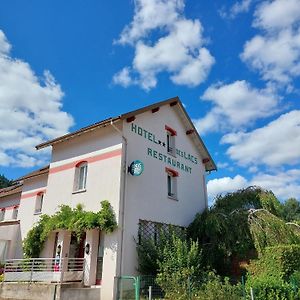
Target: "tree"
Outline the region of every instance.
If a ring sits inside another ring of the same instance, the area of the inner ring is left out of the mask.
[[[256,250],[256,245],[268,246],[272,239],[271,237],[266,239],[266,242],[254,243],[258,241],[254,237],[254,232],[256,237],[261,236],[258,231],[264,228],[258,226],[253,229],[258,219],[254,218],[255,214],[253,215],[252,222],[249,222],[249,214],[258,210],[267,211],[269,214],[259,213],[261,224],[268,224],[272,227],[268,231],[268,238],[277,227],[270,224],[277,224],[279,219],[282,215],[282,205],[271,191],[267,191],[259,187],[252,186],[226,195],[217,197],[213,206],[206,211],[198,215],[190,225],[188,229],[188,236],[194,240],[198,240],[203,248],[203,256],[209,267],[215,269],[220,275],[230,275],[233,261],[251,258]],[[283,226],[282,230],[291,231],[290,227]],[[264,218],[268,218],[268,222],[263,222]]]
[[[0,175],[0,188],[4,188],[9,186],[12,185],[12,181],[8,179],[3,175]]]
[[[282,206],[283,206],[283,217],[285,221],[290,222],[295,221],[299,221],[300,219],[300,202],[298,201],[294,198],[290,198],[284,202]]]

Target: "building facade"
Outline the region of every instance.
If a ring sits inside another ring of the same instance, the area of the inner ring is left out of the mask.
[[[137,275],[137,264],[136,241],[144,225],[167,224],[185,227],[192,221],[196,213],[204,210],[207,206],[206,180],[205,176],[207,171],[215,170],[216,166],[188,116],[180,100],[175,97],[114,118],[107,119],[37,146],[37,150],[52,146],[52,158],[49,166],[20,178],[18,185],[0,191],[0,205],[2,216],[0,224],[0,244],[3,258],[23,258],[22,241],[43,212],[52,216],[63,203],[73,207],[81,203],[87,211],[99,211],[101,200],[108,200],[114,210],[118,227],[113,233],[105,234],[95,229],[86,231],[80,242],[76,241],[71,232],[62,230],[50,234],[41,253],[41,257],[56,257],[58,246],[60,257],[85,257],[88,275],[85,280],[86,285],[101,285],[101,299],[116,299],[116,282],[114,278],[121,275]],[[88,243],[90,250],[88,254],[82,250]]]

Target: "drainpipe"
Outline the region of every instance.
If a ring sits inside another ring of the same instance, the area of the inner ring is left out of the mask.
[[[124,233],[125,217],[124,219],[125,207],[126,192],[127,174],[127,140],[123,133],[120,129],[116,127],[113,121],[114,120],[111,120],[110,125],[122,136],[124,148],[124,156],[122,169],[123,177],[122,183],[123,183],[121,195],[120,211],[121,211],[120,217],[121,229],[121,238],[120,251],[121,255],[120,258],[120,262],[117,271],[117,276],[121,276],[122,275],[123,265],[123,251]]]

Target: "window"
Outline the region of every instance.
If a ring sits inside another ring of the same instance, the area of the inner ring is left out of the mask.
[[[13,209],[12,219],[15,219],[16,220],[18,216],[18,211],[19,207],[17,206],[16,205]]]
[[[167,132],[167,152],[170,154],[175,156],[176,152],[175,145],[175,137],[177,134],[177,132],[173,129],[166,125],[165,128]]]
[[[171,169],[167,168],[166,167],[167,177],[167,191],[168,197],[176,199],[177,197],[177,182],[178,172],[175,171]]]
[[[45,193],[41,192],[37,194],[35,208],[35,214],[41,213],[43,205],[44,198],[44,194]]]
[[[5,208],[2,208],[0,212],[0,221],[3,221],[5,217]]]
[[[82,162],[76,165],[75,178],[74,191],[79,191],[84,190],[86,189],[87,171],[87,162]]]

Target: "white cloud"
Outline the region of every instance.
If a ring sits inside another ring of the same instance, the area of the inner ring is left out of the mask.
[[[38,78],[28,63],[10,56],[10,50],[11,46],[3,33],[0,29],[0,129],[1,133],[0,138],[0,165],[7,165],[27,167],[43,163],[43,159],[45,155],[44,151],[36,153],[34,146],[43,141],[66,133],[73,122],[72,117],[61,110],[62,104],[63,93],[60,86],[55,81],[49,71],[45,71],[43,78]]]
[[[243,132],[231,133],[224,136],[221,141],[223,143],[231,144],[227,151],[227,153],[231,159],[235,160],[242,165],[247,165],[251,164],[256,165],[264,164],[270,166],[279,166],[283,164],[295,165],[300,162],[300,110],[294,110],[282,115],[265,126],[249,132]]]
[[[138,40],[148,35],[151,30],[158,28],[162,29],[168,27],[173,23],[177,21],[180,16],[183,12],[184,6],[184,0],[135,0],[135,10],[133,20],[129,25],[125,26],[117,42],[121,44],[132,44]]]
[[[236,191],[236,190],[247,187],[248,183],[246,179],[242,176],[241,175],[237,175],[233,178],[229,177],[225,177],[216,179],[209,180],[207,185],[208,197],[211,199],[220,194],[224,194],[224,193]]]
[[[259,71],[264,80],[278,82],[284,85],[290,84],[293,79],[300,75],[300,0],[276,0],[274,1],[266,1],[259,5],[255,12],[255,17],[253,22],[253,26],[262,30],[262,34],[254,36],[253,38],[245,43],[243,52],[241,55],[242,60],[250,65],[254,69]]]
[[[205,80],[209,73],[211,68],[215,61],[209,51],[204,47],[203,28],[199,20],[194,20],[186,19],[183,14],[184,2],[177,0],[165,1],[167,0],[137,0],[135,3],[135,13],[132,23],[126,27],[122,32],[118,43],[123,44],[130,44],[135,47],[135,55],[132,63],[132,67],[126,67],[116,74],[113,79],[114,83],[120,84],[126,87],[131,84],[135,84],[139,85],[146,90],[153,88],[157,85],[157,75],[162,72],[168,72],[173,83],[180,85],[197,86]],[[153,42],[149,36],[153,31],[161,37]]]
[[[280,98],[270,88],[262,89],[253,88],[248,82],[244,81],[236,81],[230,84],[219,84],[211,86],[205,91],[201,98],[205,101],[212,102],[214,106],[210,112],[202,119],[194,120],[197,129],[202,134],[212,131],[225,130],[229,128],[232,130],[251,125],[255,120],[272,115],[276,109]]]
[[[127,87],[133,83],[133,79],[130,76],[130,69],[128,67],[124,67],[124,68],[113,76],[113,82],[116,84],[118,84],[124,87]]]
[[[223,8],[220,12],[221,17],[227,19],[225,18],[233,19],[239,14],[248,12],[253,1],[254,0],[241,0],[243,1],[238,1],[234,3],[234,5],[230,8],[228,12],[226,12]]]
[[[211,202],[214,197],[220,194],[224,194],[228,192],[233,192],[246,187],[255,185],[263,188],[264,189],[273,191],[276,196],[281,200],[285,200],[289,198],[294,197],[300,199],[300,169],[290,169],[281,172],[273,173],[260,173],[249,180],[239,174],[232,178],[230,177],[225,177],[209,180],[207,185],[208,191],[208,196]]]

